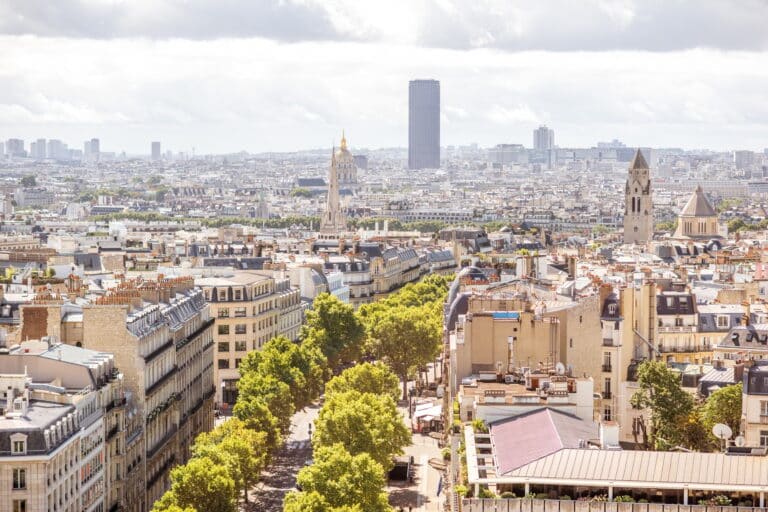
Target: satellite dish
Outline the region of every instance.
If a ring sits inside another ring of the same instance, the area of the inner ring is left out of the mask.
[[[724,440],[730,439],[733,435],[732,431],[730,427],[722,423],[718,423],[713,426],[712,431],[713,435],[719,439]]]
[[[744,436],[738,435],[734,440],[736,446],[739,447],[744,447],[746,442]]]
[[[558,362],[556,365],[556,370],[558,375],[564,375],[566,370],[566,369],[565,365],[561,362]]]

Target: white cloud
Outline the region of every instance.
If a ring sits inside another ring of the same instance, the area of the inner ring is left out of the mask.
[[[350,11],[342,0],[332,0],[327,9],[333,33],[374,43],[331,40],[285,43],[272,38],[229,37],[212,39],[144,38],[93,39],[8,35],[0,37],[0,138],[61,138],[75,145],[86,138],[100,135],[107,150],[146,151],[150,140],[162,140],[165,148],[197,147],[199,152],[274,151],[330,145],[344,127],[352,146],[404,146],[407,142],[407,81],[416,78],[435,78],[441,80],[444,144],[517,142],[530,145],[530,132],[541,121],[555,128],[558,145],[587,145],[617,136],[629,144],[760,148],[768,144],[768,104],[763,100],[768,81],[765,52],[699,49],[658,52],[602,49],[598,51],[508,51],[514,41],[541,47],[542,12],[501,0],[482,3],[495,18],[493,23],[476,23],[481,9],[449,0],[440,0],[442,15],[426,9],[427,1],[376,3],[373,17],[365,19],[373,4],[362,2]],[[621,31],[647,21],[638,3],[627,2],[589,3]],[[283,0],[297,8],[316,9],[320,0]],[[564,28],[587,31],[594,23],[584,17]],[[455,35],[456,49],[441,48],[439,37]],[[555,23],[572,11],[566,9],[550,20]],[[427,16],[433,26],[432,32],[423,28]],[[476,44],[502,48],[466,48]]]

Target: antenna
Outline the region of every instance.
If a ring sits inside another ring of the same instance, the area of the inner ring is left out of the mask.
[[[718,423],[713,426],[712,431],[713,435],[719,439],[724,440],[730,439],[733,434],[731,429],[729,426],[722,423]]]

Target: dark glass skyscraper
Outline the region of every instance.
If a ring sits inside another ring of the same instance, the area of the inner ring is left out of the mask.
[[[440,168],[440,85],[438,80],[414,80],[409,82],[409,169]]]

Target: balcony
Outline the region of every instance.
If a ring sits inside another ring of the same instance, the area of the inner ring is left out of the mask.
[[[605,372],[612,372],[612,366],[609,362],[608,364],[603,364],[602,367],[602,371]]]
[[[612,394],[611,391],[603,391],[602,394],[602,398],[605,399],[610,399],[612,398]]]
[[[759,423],[762,424],[768,424],[768,414],[765,414],[761,413],[759,417]]]
[[[688,333],[697,332],[697,326],[693,325],[685,325],[681,326],[659,326],[657,330],[660,333]]]

